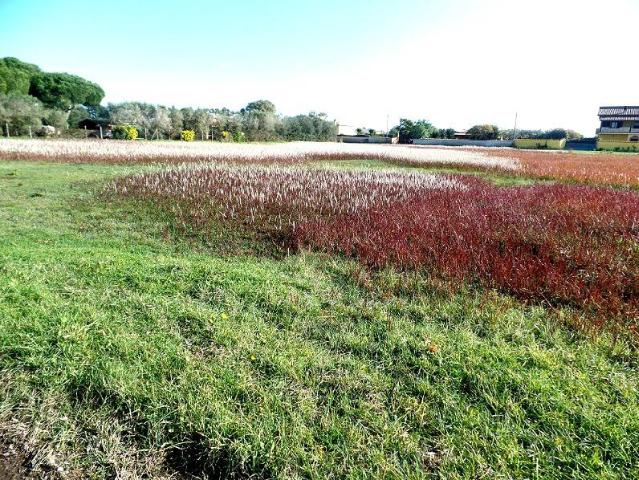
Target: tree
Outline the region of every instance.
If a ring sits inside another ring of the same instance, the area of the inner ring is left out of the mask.
[[[243,129],[249,140],[270,140],[274,139],[275,133],[275,129],[278,119],[276,115],[276,108],[274,104],[267,100],[259,100],[250,103],[240,111],[243,121]]]
[[[435,134],[436,130],[431,123],[426,120],[420,120],[414,121],[407,119],[400,119],[400,124],[392,129],[390,133],[392,136],[399,135],[399,139],[400,143],[411,143],[413,139],[430,138]]]
[[[334,140],[338,132],[337,124],[333,121],[329,120],[326,114],[312,112],[305,115],[299,115],[292,117],[284,117],[277,128],[277,132],[281,138],[288,140],[309,141],[329,141]]]
[[[150,123],[150,126],[152,130],[160,135],[170,135],[172,127],[171,117],[168,108],[161,106],[156,107]]]
[[[104,92],[101,87],[78,76],[65,73],[46,73],[42,72],[35,75],[31,80],[31,84],[29,90],[29,94],[41,100],[45,106],[58,109],[65,111],[69,111],[76,105],[94,106],[100,103],[104,96]]]
[[[499,128],[494,125],[477,125],[469,129],[467,133],[470,139],[477,140],[496,140],[499,136]]]
[[[450,139],[454,139],[455,137],[455,133],[456,133],[455,129],[449,128],[447,129],[434,129],[433,134],[432,132],[431,138]]]
[[[52,126],[60,131],[68,129],[68,124],[67,120],[68,116],[67,113],[59,110],[51,109],[46,109],[43,116],[43,123],[46,125]]]
[[[24,95],[28,95],[32,77],[39,73],[40,69],[35,65],[29,64],[12,57],[0,58],[0,93],[12,93]]]
[[[69,113],[67,120],[68,126],[71,128],[78,128],[78,124],[83,120],[90,118],[90,114],[87,108],[81,105],[77,105]]]
[[[239,112],[243,114],[248,113],[261,113],[276,114],[276,108],[274,104],[268,100],[256,100],[258,101],[251,102]]]
[[[169,116],[171,125],[169,135],[170,138],[183,131],[184,119],[183,113],[179,110],[172,106],[169,112]]]
[[[109,112],[111,121],[115,124],[129,125],[133,125],[137,127],[142,127],[146,122],[143,111],[138,103],[134,102],[126,102],[118,104],[109,104],[107,108]]]
[[[566,129],[560,128],[555,129],[544,132],[544,138],[551,139],[559,140],[564,139],[570,140],[583,138],[584,136],[573,130]]]
[[[561,139],[565,138],[569,140],[583,138],[583,135],[573,130],[560,128],[546,131],[540,130],[517,130],[515,133],[512,129],[501,131],[500,136],[507,140],[514,140],[515,138],[526,139]]]
[[[15,94],[13,94],[0,94],[0,127],[4,130],[5,124],[9,123],[11,134],[25,135],[29,133],[29,128],[33,131],[39,129],[42,124],[42,119],[45,113],[41,102],[31,96]]]

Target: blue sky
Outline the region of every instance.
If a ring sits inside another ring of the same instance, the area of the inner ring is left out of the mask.
[[[269,98],[285,115],[320,110],[344,124],[382,129],[400,117],[425,118],[442,127],[466,128],[476,123],[494,123],[509,129],[518,111],[522,128],[548,128],[563,126],[591,134],[596,126],[596,112],[599,104],[639,104],[636,84],[639,72],[636,56],[639,0],[509,0],[490,0],[300,1],[282,0],[260,1],[113,1],[107,2],[32,0],[0,0],[0,56],[13,56],[39,65],[46,70],[76,73],[100,84],[107,93],[105,101],[137,100],[179,106],[207,106],[239,108],[254,99]]]

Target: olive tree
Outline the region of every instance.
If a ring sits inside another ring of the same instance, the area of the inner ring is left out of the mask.
[[[40,128],[42,124],[42,119],[45,113],[42,103],[31,96],[15,94],[0,94],[0,126],[6,135],[6,125],[8,124],[10,128],[10,133],[14,135],[25,135],[29,133],[29,128],[34,131]]]

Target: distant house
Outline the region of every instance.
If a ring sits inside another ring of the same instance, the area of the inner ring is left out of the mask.
[[[454,135],[454,139],[458,139],[463,140],[469,139],[469,135],[468,135],[467,131],[456,131]]]
[[[597,131],[597,145],[599,149],[620,150],[639,151],[639,106],[621,106],[617,107],[601,107],[599,110],[600,127]]]

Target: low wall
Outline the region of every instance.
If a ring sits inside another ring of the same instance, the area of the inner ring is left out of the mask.
[[[597,142],[597,149],[601,150],[633,152],[639,152],[639,143],[623,142],[619,142],[601,141],[601,140]]]
[[[566,142],[565,138],[561,140],[541,139],[517,139],[514,141],[514,145],[516,148],[527,149],[549,149],[560,150],[564,149]]]
[[[513,147],[513,141],[503,140],[473,140],[451,139],[434,139],[430,138],[428,139],[415,139],[412,143],[416,145],[452,146],[459,147],[467,146],[472,147]]]

